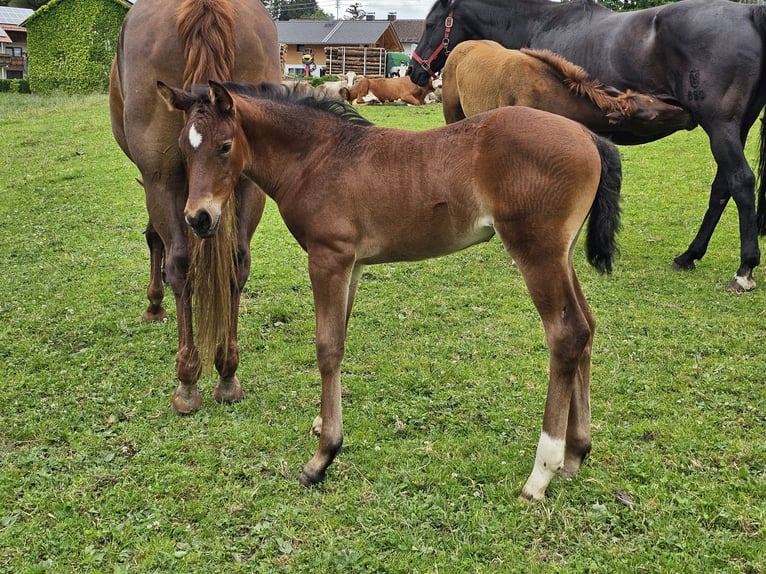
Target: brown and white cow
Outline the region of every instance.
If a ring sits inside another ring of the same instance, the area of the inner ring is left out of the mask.
[[[349,97],[348,101],[359,104],[375,102],[393,102],[400,101],[413,105],[422,105],[427,94],[434,91],[431,81],[425,86],[421,87],[416,85],[407,77],[396,77],[392,78],[359,78],[354,85],[349,87]]]

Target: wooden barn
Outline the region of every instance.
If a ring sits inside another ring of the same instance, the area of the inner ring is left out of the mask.
[[[310,67],[314,76],[321,73],[340,74],[351,71],[370,76],[384,76],[386,71],[386,55],[390,52],[402,52],[402,44],[390,20],[363,20],[359,21],[330,19],[325,21],[304,20],[276,21],[285,75],[304,75],[306,62],[303,57],[307,55],[311,57]],[[350,59],[354,59],[354,65],[350,66]]]

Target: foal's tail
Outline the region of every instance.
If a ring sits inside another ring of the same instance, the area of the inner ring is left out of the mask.
[[[603,138],[594,134],[592,137],[601,158],[601,175],[596,195],[590,213],[586,241],[586,255],[589,262],[600,272],[611,273],[614,259],[617,252],[616,234],[620,228],[620,194],[622,178],[620,154],[615,145]]]

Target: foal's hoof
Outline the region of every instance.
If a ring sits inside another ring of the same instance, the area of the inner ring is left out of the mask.
[[[318,472],[314,472],[304,467],[298,479],[301,485],[307,488],[311,487],[323,481],[325,477],[325,471]]]
[[[756,288],[756,283],[753,278],[751,272],[746,276],[741,276],[737,275],[728,283],[726,290],[730,292],[741,293],[752,291]]]
[[[178,415],[187,415],[198,409],[202,406],[202,399],[196,387],[191,388],[187,388],[183,385],[179,385],[174,394],[171,406],[171,410]]]
[[[220,377],[214,389],[213,394],[214,399],[219,402],[231,404],[241,401],[244,397],[244,392],[241,384],[236,376],[225,378]]]

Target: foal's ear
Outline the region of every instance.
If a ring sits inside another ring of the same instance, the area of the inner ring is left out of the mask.
[[[193,95],[182,90],[179,90],[166,85],[161,81],[157,81],[157,88],[160,95],[167,105],[169,110],[176,110],[187,111],[196,100],[196,99]]]
[[[220,113],[231,113],[234,108],[234,104],[233,99],[230,94],[222,84],[211,80],[209,81],[210,99]]]

